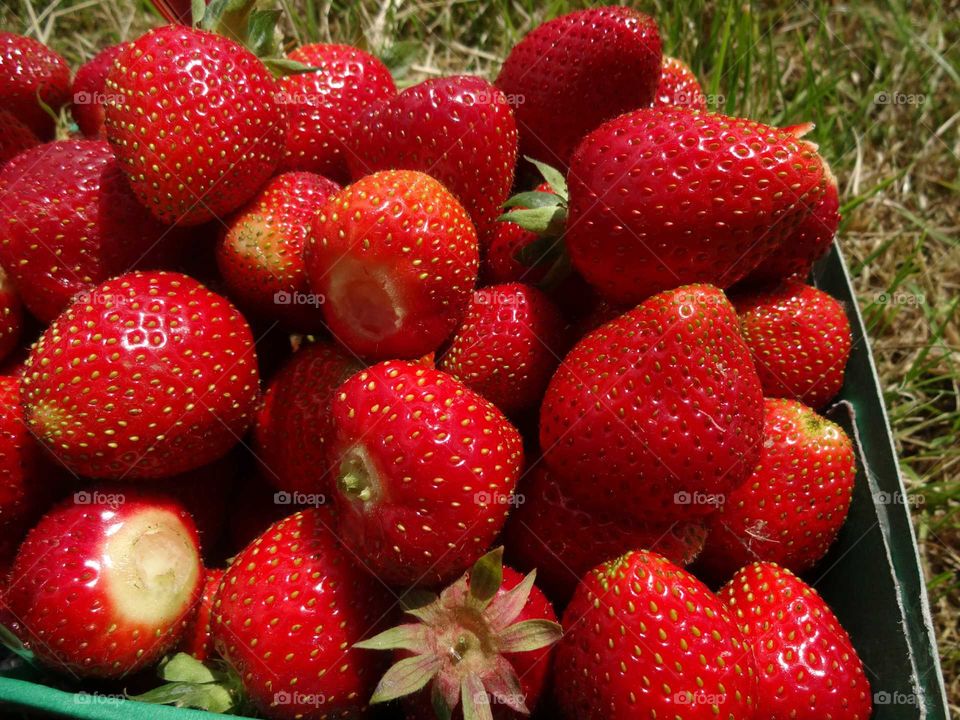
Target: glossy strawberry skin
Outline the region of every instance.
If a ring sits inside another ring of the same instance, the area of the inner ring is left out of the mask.
[[[641,550],[629,553],[587,572],[564,614],[565,635],[556,648],[554,686],[563,715],[572,720],[628,720],[651,717],[680,717],[698,720],[718,717],[753,719],[756,702],[756,678],[748,648],[732,616],[720,600],[698,579],[656,554]]]
[[[250,326],[228,301],[185,275],[162,272],[134,272],[106,282],[78,299],[46,330],[32,350],[22,379],[21,396],[30,429],[70,470],[88,477],[112,479],[166,477],[206,464],[227,453],[250,425],[259,388],[257,363]]]
[[[665,55],[662,60],[661,75],[655,101],[653,106],[680,106],[703,111],[707,110],[707,103],[703,91],[697,78],[688,65],[682,61]]]
[[[0,170],[10,160],[29,149],[40,144],[40,140],[30,128],[8,111],[0,109]]]
[[[853,445],[842,429],[796,401],[768,398],[765,402],[764,442],[757,467],[749,478],[729,495],[719,511],[708,519],[709,537],[698,564],[710,577],[725,581],[739,568],[758,560],[771,561],[798,573],[805,572],[824,556],[845,521],[851,500],[856,470]]]
[[[177,503],[161,495],[103,486],[72,496],[53,508],[27,535],[12,566],[6,600],[23,627],[23,637],[44,664],[80,677],[120,678],[155,664],[179,640],[201,589],[201,570],[196,532],[189,514]],[[158,559],[129,554],[129,548],[115,543],[133,523],[143,523],[147,517],[148,529],[141,527],[137,542],[164,532],[165,542],[153,548],[154,552],[170,552],[174,542],[179,559],[163,577],[146,580],[144,574],[157,567]],[[157,594],[175,585],[179,596],[177,604],[166,609],[163,619],[142,617],[143,604],[157,597],[149,590],[151,581]],[[133,586],[134,598],[122,598]]]
[[[0,360],[5,360],[18,346],[23,328],[23,315],[21,302],[7,274],[0,267]]]
[[[361,368],[361,364],[353,357],[331,343],[321,341],[301,347],[270,381],[257,414],[254,426],[254,451],[261,464],[263,477],[278,489],[290,493],[320,494],[332,499],[332,484],[336,477],[337,458],[330,453],[336,431],[330,409],[335,392],[344,381]]]
[[[710,514],[728,492],[739,485],[755,467],[762,437],[763,407],[760,385],[731,306],[719,289],[696,284],[661,293],[584,337],[566,356],[548,387],[540,413],[540,444],[548,464],[567,493],[586,506],[633,518],[669,519]]]
[[[318,175],[305,172],[291,172],[275,176],[237,213],[229,219],[217,245],[217,264],[232,296],[244,308],[259,317],[281,320],[288,327],[302,331],[316,331],[323,327],[322,315],[318,305],[307,302],[310,293],[303,260],[303,250],[314,216],[329,198],[340,189],[336,183]]]
[[[872,696],[862,663],[847,634],[831,610],[814,589],[788,571],[771,563],[755,563],[742,569],[719,593],[751,646],[757,670],[758,684],[757,716],[774,720],[817,720],[828,717],[837,720],[867,720],[872,715]]]
[[[214,604],[225,570],[220,568],[210,568],[204,570],[204,578],[197,606],[193,615],[182,635],[179,651],[188,653],[202,662],[214,656],[214,650],[211,629],[211,618]]]
[[[649,105],[654,98],[660,75],[661,43],[656,23],[652,18],[629,8],[603,7],[570,13],[540,25],[514,46],[503,65],[495,84],[515,102],[521,154],[564,168],[581,139],[604,122],[631,110]]]
[[[396,95],[396,88],[388,68],[373,55],[352,46],[318,43],[299,47],[287,55],[290,59],[319,69],[313,73],[291,75],[279,80],[280,92],[289,116],[289,126],[281,169],[306,171],[321,174],[343,184],[350,180],[348,167],[349,143],[354,125],[365,110],[373,104]]]
[[[70,70],[62,57],[35,39],[7,32],[0,31],[0,106],[14,115],[42,140],[51,140],[55,132],[55,121],[43,108],[38,101],[38,97],[56,113],[70,100]]]
[[[282,154],[287,127],[284,108],[277,100],[278,86],[265,66],[250,51],[221,35],[171,24],[148,32],[135,41],[118,57],[107,79],[106,129],[108,137],[138,199],[162,222],[194,225],[225,216],[245,203],[274,172]]]
[[[101,282],[135,268],[158,267],[172,262],[180,253],[183,234],[159,223],[137,201],[108,143],[94,140],[66,140],[43,145],[25,152],[0,170],[0,208],[10,215],[0,226],[0,260],[16,285],[24,303],[33,315],[45,323],[51,322],[78,292],[88,291]]]
[[[538,405],[563,350],[563,320],[558,309],[541,290],[518,283],[490,286],[474,291],[472,300],[461,325],[438,363],[438,367],[488,399],[509,416]]]
[[[503,539],[508,560],[522,570],[537,569],[537,582],[558,605],[564,605],[571,597],[583,575],[589,570],[630,550],[647,549],[657,552],[679,566],[687,565],[698,555],[707,535],[705,524],[701,521],[644,522],[627,520],[601,512],[591,511],[567,497],[546,466],[541,464],[528,473],[518,490],[518,505],[512,512],[504,530]]]
[[[829,249],[837,232],[841,218],[839,211],[839,198],[836,180],[829,171],[825,191],[811,210],[803,219],[778,250],[765,258],[755,270],[744,280],[744,284],[768,284],[792,277],[801,281],[806,279],[812,268],[813,263],[825,254]]]
[[[382,667],[376,654],[353,648],[353,644],[376,631],[389,609],[392,595],[358,563],[331,531],[336,522],[332,508],[326,506],[305,510],[276,522],[237,556],[225,574],[214,607],[212,625],[215,648],[239,674],[248,696],[265,715],[280,720],[299,718],[311,720],[334,717],[362,717]]]
[[[706,114],[679,107],[660,107],[630,112],[598,128],[581,143],[573,157],[568,178],[570,198],[566,240],[573,265],[607,300],[630,305],[662,290],[687,283],[707,282],[725,289],[741,279],[787,239],[827,185],[824,166],[814,147],[791,132],[717,114]]]
[[[845,369],[852,345],[851,328],[843,307],[839,302],[821,290],[797,281],[788,280],[772,290],[762,290],[734,297],[744,339],[751,352],[765,395],[795,399],[813,408],[820,408],[834,398],[843,385]]]
[[[550,671],[554,646],[548,646],[534,651],[511,653],[503,653],[502,657],[513,665],[519,680],[520,692],[528,709],[534,711],[545,692]],[[534,585],[527,600],[514,622],[542,619],[557,623],[557,616],[552,605],[540,588]],[[431,703],[429,689],[407,698],[403,702],[407,720],[436,720],[436,714]],[[514,588],[524,579],[524,575],[504,564],[502,584],[495,597],[500,597]],[[501,703],[492,702],[491,706],[493,720],[517,720],[528,716],[515,712]],[[462,706],[457,706],[452,715],[452,719],[463,720]]]
[[[512,185],[517,157],[517,129],[512,110],[503,94],[483,78],[472,76],[455,76],[428,80],[370,107],[358,120],[353,137],[353,152],[348,155],[348,161],[354,180],[378,170],[403,169],[421,171],[434,177],[456,196],[469,213],[481,240],[486,243],[496,228],[494,221],[508,197]]]
[[[341,511],[340,535],[384,581],[397,586],[423,585],[434,586],[453,579],[472,565],[489,547],[505,520],[524,459],[520,435],[496,407],[445,373],[410,362],[385,361],[358,373],[341,386],[332,406],[337,430],[336,455],[342,459],[334,499]],[[350,488],[346,481],[353,478],[361,487]]]
[[[107,78],[117,57],[128,47],[130,43],[120,43],[106,47],[79,68],[73,79],[71,113],[81,132],[89,138],[107,139],[104,126],[105,114],[104,110]]]
[[[305,250],[306,270],[311,289],[325,298],[321,309],[333,336],[355,353],[369,359],[396,357],[415,358],[433,351],[455,330],[469,303],[478,272],[479,252],[476,232],[464,208],[440,183],[424,173],[409,171],[382,171],[361,179],[330,198],[316,216]]]

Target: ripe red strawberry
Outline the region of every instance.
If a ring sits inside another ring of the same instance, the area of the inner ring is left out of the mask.
[[[867,720],[873,714],[870,686],[861,661],[849,638],[832,611],[814,589],[788,571],[771,563],[755,563],[742,569],[720,592],[720,596],[730,609],[752,649],[759,684],[756,704],[757,716],[774,720]]]
[[[505,527],[503,536],[508,560],[520,569],[537,569],[538,583],[559,606],[569,600],[581,578],[587,571],[630,550],[647,549],[654,551],[680,566],[690,563],[701,550],[707,535],[705,524],[701,520],[647,522],[627,519],[585,508],[568,497],[547,468],[541,463],[524,480],[517,493],[517,507],[512,512]]]
[[[478,246],[476,232],[464,208],[440,183],[424,173],[405,171],[386,171],[367,176],[331,197],[317,215],[305,251],[306,270],[312,290],[324,296],[323,313],[332,334],[353,352],[369,358],[418,357],[435,350],[457,327],[469,303],[478,270]]]
[[[751,352],[765,395],[795,399],[814,408],[820,408],[836,396],[843,384],[846,365],[852,346],[851,329],[843,306],[825,292],[800,282],[789,280],[771,290],[761,290],[734,298],[744,339]]]
[[[396,88],[388,68],[373,55],[352,46],[335,44],[312,44],[298,47],[288,55],[290,59],[318,69],[316,72],[290,75],[279,81],[281,96],[289,115],[289,127],[281,169],[315,172],[343,183],[350,179],[347,162],[350,133],[358,118],[371,104],[396,95]]]
[[[21,121],[8,111],[0,109],[0,170],[10,160],[19,154],[41,143],[39,138]]]
[[[254,451],[261,464],[263,477],[277,488],[290,493],[321,494],[331,498],[332,485],[336,478],[338,457],[332,455],[330,447],[334,440],[335,428],[331,411],[331,405],[335,392],[344,381],[362,367],[358,361],[331,343],[322,341],[306,345],[297,351],[270,381],[254,423]]]
[[[408,612],[419,621],[403,624],[356,645],[371,650],[395,650],[397,662],[383,677],[370,702],[379,703],[403,697],[407,720],[434,720],[438,716],[471,720],[483,717],[502,720],[525,717],[535,708],[547,681],[553,645],[562,633],[551,604],[535,585],[536,571],[525,577],[511,568],[502,565],[502,547],[481,557],[471,570],[437,596],[430,593]]]
[[[70,98],[70,70],[64,59],[42,43],[32,38],[0,30],[0,106],[14,115],[42,140],[49,140],[54,137],[56,122],[42,106],[40,100],[55,113],[68,103]]]
[[[710,533],[698,565],[711,577],[723,582],[742,566],[758,560],[771,561],[798,573],[808,570],[824,556],[845,521],[851,500],[856,469],[853,446],[843,429],[796,401],[769,399],[765,401],[764,441],[759,462],[753,474],[738,488],[732,491],[718,511],[707,520]]]
[[[315,296],[310,293],[304,266],[303,249],[314,217],[330,196],[340,189],[337,184],[321,176],[305,172],[290,172],[273,177],[254,198],[229,220],[217,246],[217,263],[224,281],[238,304],[258,316],[280,320],[292,328],[303,331],[316,331],[324,326],[318,302],[310,302]]]
[[[211,630],[211,618],[221,581],[226,571],[220,568],[203,569],[204,578],[197,606],[182,636],[179,649],[202,661],[214,656],[213,640]]]
[[[0,360],[6,359],[19,345],[23,327],[23,315],[20,300],[7,274],[0,267]]]
[[[519,252],[539,239],[538,234],[527,230],[515,223],[507,221],[499,222],[482,259],[482,275],[488,283],[524,282],[530,284],[538,284],[543,281],[550,266],[544,263],[537,263],[529,266],[520,261],[517,256]],[[543,183],[536,188],[535,192],[552,193],[549,183]],[[519,206],[512,210],[521,210],[526,208]]]
[[[106,47],[79,68],[73,80],[71,113],[81,132],[86,136],[92,138],[106,139],[106,133],[104,128],[106,96],[106,81],[116,59],[131,43],[125,42]]]
[[[153,214],[166,223],[194,225],[221,217],[243,205],[274,172],[282,154],[287,125],[284,107],[277,102],[278,86],[264,64],[244,47],[221,35],[178,25],[170,25],[150,31],[135,41],[118,57],[107,79],[106,132],[138,198]]]
[[[604,122],[624,113],[650,104],[654,99],[660,75],[661,43],[656,23],[648,16],[629,8],[603,7],[574,12],[554,19],[535,28],[512,49],[495,83],[515,105],[521,154],[564,168],[580,140]]]
[[[696,110],[707,110],[707,103],[703,91],[697,78],[688,65],[679,59],[663,56],[660,80],[653,106],[681,106]]]
[[[692,282],[708,282],[725,289],[741,279],[788,238],[828,184],[823,164],[814,146],[791,133],[755,122],[676,107],[660,107],[627,113],[593,131],[577,149],[570,163],[568,229],[565,237],[574,267],[610,301],[633,304],[659,291]]]
[[[410,362],[386,361],[358,373],[342,385],[332,405],[337,432],[335,455],[341,459],[334,499],[341,510],[340,536],[380,578],[394,586],[437,585],[461,574],[487,550],[506,519],[508,505],[522,467],[523,455],[521,436],[496,407],[445,373]]]
[[[438,367],[488,399],[505,413],[511,415],[538,406],[563,350],[563,319],[558,309],[541,290],[518,283],[491,286],[474,291],[472,301],[460,327],[438,363]]]
[[[563,616],[564,635],[555,652],[554,690],[565,717],[578,720],[677,717],[692,720],[723,718],[734,720],[753,718],[756,705],[756,676],[748,645],[744,640],[730,611],[696,578],[655,553],[641,551],[629,553],[587,572]]]
[[[375,631],[389,608],[390,593],[360,565],[329,529],[336,524],[333,510],[326,506],[301,511],[272,525],[234,560],[225,574],[213,609],[212,628],[215,648],[238,673],[251,700],[267,716],[280,720],[361,717],[381,669],[378,657],[352,646]]]
[[[49,324],[69,303],[72,297],[132,268],[156,267],[168,264],[179,254],[183,236],[158,222],[136,200],[107,142],[90,140],[69,140],[46,144],[27,151],[0,169],[0,207],[8,216],[0,225],[0,261],[17,287],[25,306],[40,320]]]
[[[513,112],[503,94],[484,79],[473,76],[456,76],[427,80],[368,108],[359,119],[353,134],[353,151],[347,158],[354,179],[379,170],[401,169],[422,171],[435,178],[454,194],[468,211],[480,238],[484,241],[495,231],[495,221],[511,189],[517,157],[517,130]]]
[[[549,466],[573,501],[631,518],[668,519],[708,514],[755,468],[762,438],[763,404],[760,385],[738,327],[733,309],[719,289],[705,285],[692,285],[659,294],[583,338],[564,359],[550,383],[541,408],[540,443]]]
[[[123,677],[151,665],[177,643],[200,590],[202,568],[193,521],[180,505],[159,495],[106,486],[79,492],[53,509],[27,534],[13,566],[5,600],[22,625],[23,638],[44,664],[83,677]]]
[[[30,430],[71,470],[86,477],[117,479],[155,478],[173,475],[208,463],[225,454],[242,436],[251,421],[258,392],[258,371],[250,326],[228,301],[185,275],[162,272],[134,272],[106,282],[80,298],[57,318],[32,349],[22,381],[21,396]]]
[[[811,270],[813,263],[827,252],[836,234],[841,218],[839,212],[839,199],[836,179],[825,164],[827,179],[826,189],[824,193],[778,250],[770,255],[745,279],[744,283],[769,283],[793,276],[800,280],[806,279]]]

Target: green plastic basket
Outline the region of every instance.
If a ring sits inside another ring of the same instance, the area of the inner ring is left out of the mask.
[[[876,372],[864,327],[841,254],[836,246],[814,271],[814,283],[845,304],[855,338],[843,389],[835,407],[828,413],[855,439],[858,449],[858,473],[850,516],[828,556],[805,578],[817,587],[851,635],[865,665],[874,694],[876,720],[946,719],[946,699],[933,628],[907,502]],[[213,717],[210,713],[137,703],[107,694],[65,692],[31,682],[29,677],[0,676],[0,711],[3,717],[37,715],[104,720],[187,720]]]

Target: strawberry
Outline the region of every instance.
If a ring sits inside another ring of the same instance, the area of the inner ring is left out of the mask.
[[[379,703],[403,697],[408,720],[461,717],[465,720],[522,718],[530,714],[544,690],[551,660],[551,646],[562,635],[554,610],[544,595],[535,585],[536,570],[525,577],[511,568],[502,565],[502,547],[481,557],[471,570],[437,596],[429,592],[407,611],[418,621],[403,624],[355,645],[360,648],[396,651],[397,662],[382,678],[370,702]],[[429,692],[423,689],[428,682],[432,686]]]
[[[223,216],[243,205],[272,174],[282,156],[286,127],[285,111],[277,101],[278,86],[262,62],[243,46],[219,34],[171,24],[151,31],[137,39],[118,57],[107,79],[105,127],[109,139],[138,199],[162,222],[195,225]]]
[[[702,521],[639,521],[590,510],[579,505],[566,495],[549,470],[542,464],[535,467],[521,485],[516,496],[517,507],[511,514],[505,527],[503,537],[508,559],[520,569],[537,569],[539,585],[559,604],[563,605],[570,599],[580,579],[588,570],[629,550],[642,549],[653,550],[680,566],[690,563],[700,551],[706,538],[706,527]]]
[[[73,80],[71,113],[81,132],[86,136],[92,138],[107,139],[104,127],[107,77],[119,55],[131,44],[125,42],[106,47],[79,68]]]
[[[710,577],[724,581],[741,567],[757,560],[771,561],[799,573],[809,569],[824,556],[845,521],[851,500],[856,469],[853,445],[843,429],[796,401],[769,399],[765,401],[764,441],[759,462],[752,475],[728,496],[718,512],[707,520],[710,534],[698,564]]]
[[[206,464],[225,454],[248,428],[258,393],[258,369],[249,325],[228,301],[185,275],[162,272],[134,272],[106,282],[71,304],[45,332],[32,349],[22,381],[21,396],[29,429],[72,471],[92,478],[153,478],[173,475]]]
[[[332,483],[336,476],[337,458],[331,455],[330,445],[334,442],[335,428],[331,411],[332,400],[338,387],[361,367],[360,363],[331,343],[322,341],[306,345],[296,352],[270,381],[254,423],[254,450],[263,468],[262,475],[279,490],[295,493],[330,495]]]
[[[321,329],[323,325],[318,303],[312,303],[304,267],[303,249],[313,217],[329,198],[340,189],[337,184],[321,176],[305,172],[290,172],[273,177],[251,201],[229,220],[217,246],[217,262],[224,281],[239,304],[259,316],[278,319],[299,330],[311,331]]]
[[[498,223],[482,261],[482,275],[491,284],[514,282],[525,282],[531,284],[540,284],[545,278],[549,267],[544,263],[539,262],[540,258],[534,258],[537,262],[531,265],[524,264],[518,256],[540,238],[538,234],[525,229],[519,225],[505,220]],[[548,183],[542,183],[533,191],[537,193],[553,193]],[[528,209],[521,205],[511,208],[511,212]]]
[[[827,252],[837,232],[840,221],[838,188],[836,179],[825,164],[827,182],[824,194],[819,199],[777,251],[766,258],[750,274],[743,282],[755,284],[771,283],[794,276],[801,280],[806,279],[812,268],[813,263]]]
[[[540,25],[522,39],[510,52],[495,83],[515,105],[521,154],[565,168],[575,148],[582,138],[604,122],[631,110],[648,105],[654,100],[660,75],[661,41],[655,20],[631,8],[601,7],[566,14]]]
[[[352,646],[376,629],[389,608],[390,596],[380,583],[362,567],[329,529],[335,524],[334,510],[326,506],[301,511],[274,524],[237,556],[224,575],[212,613],[214,647],[239,675],[248,696],[263,713],[278,720],[362,717],[381,666],[377,658]]]
[[[565,237],[574,267],[610,301],[634,304],[657,292],[690,282],[708,282],[724,289],[741,279],[788,238],[827,184],[824,166],[813,145],[792,133],[750,121],[676,107],[659,107],[630,112],[598,128],[580,144],[570,163],[568,228]]]
[[[305,265],[311,289],[324,297],[323,314],[332,333],[354,353],[368,358],[417,357],[435,350],[456,328],[469,304],[478,269],[478,246],[476,232],[464,208],[440,183],[423,173],[408,171],[382,171],[361,179],[330,198],[317,215],[305,250]]]
[[[211,618],[221,581],[226,571],[220,568],[203,569],[204,578],[197,606],[193,615],[182,636],[179,649],[203,662],[214,655],[213,641],[211,631]]]
[[[757,669],[758,683],[757,716],[774,720],[867,720],[873,714],[870,687],[863,665],[847,634],[831,610],[814,589],[785,569],[771,563],[755,563],[742,569],[720,592],[720,596],[730,609],[750,645]]]
[[[677,717],[693,720],[721,717],[734,720],[753,718],[756,705],[756,677],[748,645],[744,640],[731,613],[715,595],[696,578],[655,553],[642,550],[628,553],[587,572],[563,615],[564,637],[556,648],[554,683],[556,695],[565,717],[578,720]]]
[[[341,386],[332,404],[337,433],[335,455],[341,458],[334,499],[341,511],[340,536],[380,578],[394,586],[437,585],[461,574],[487,550],[506,519],[508,505],[522,466],[522,442],[518,432],[495,406],[445,373],[410,362],[386,361],[355,374]]]
[[[10,160],[29,149],[40,144],[39,138],[21,121],[11,113],[5,110],[0,110],[0,170]]]
[[[733,309],[719,289],[706,285],[692,285],[661,293],[582,338],[565,358],[548,386],[540,412],[540,442],[548,465],[575,503],[629,517],[661,520],[708,514],[751,473],[759,456],[763,425],[763,404],[759,381],[740,333]]]
[[[42,43],[32,38],[0,30],[0,105],[22,122],[41,140],[51,140],[55,135],[56,121],[40,103],[47,105],[55,114],[70,101],[70,70],[64,59]]]
[[[76,493],[46,514],[22,543],[12,569],[6,600],[23,627],[23,638],[44,664],[83,677],[123,677],[153,664],[178,641],[200,590],[202,568],[193,521],[181,506],[159,495],[104,486]]]
[[[31,149],[7,164],[0,173],[0,207],[8,216],[0,226],[0,261],[13,280],[26,307],[40,320],[49,324],[68,304],[73,296],[134,267],[156,267],[170,263],[179,253],[183,236],[158,222],[136,200],[108,143],[103,141],[71,140],[51,143]]]
[[[503,94],[484,79],[473,76],[455,76],[428,80],[369,107],[359,118],[353,136],[352,151],[346,159],[355,179],[379,170],[401,169],[422,171],[435,178],[454,194],[468,211],[480,238],[484,241],[495,231],[495,219],[499,214],[512,186],[517,156],[517,132],[513,112]]]
[[[703,91],[697,78],[688,65],[679,59],[663,56],[662,60],[661,75],[654,102],[654,106],[678,106],[687,107],[694,110],[707,110],[707,103]]]
[[[852,347],[851,328],[842,304],[821,290],[797,281],[788,280],[772,290],[761,290],[734,297],[744,339],[751,352],[765,395],[795,399],[814,408],[822,407],[837,395],[843,384],[846,364]]]
[[[0,267],[0,360],[6,359],[19,345],[23,327],[23,315],[20,300],[7,274]]]
[[[488,399],[509,416],[537,406],[560,359],[557,353],[563,350],[563,320],[558,309],[542,291],[517,283],[491,286],[474,291],[472,300],[462,324],[439,361],[438,367]]]
[[[311,44],[298,47],[288,57],[318,70],[314,72],[287,76],[279,81],[281,96],[289,115],[289,126],[281,169],[309,171],[343,182],[349,181],[348,161],[350,132],[357,120],[367,108],[381,100],[393,97],[397,91],[390,72],[382,62],[371,54],[352,46],[335,44]]]

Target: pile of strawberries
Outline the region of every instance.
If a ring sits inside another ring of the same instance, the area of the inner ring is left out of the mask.
[[[494,84],[475,76],[440,77],[399,90],[384,63],[354,46],[318,44],[280,51],[275,13],[248,0],[216,1],[192,24],[163,2],[170,24],[102,52],[74,74],[57,54],[32,39],[0,32],[0,354],[0,556],[8,572],[2,598],[6,641],[53,684],[146,689],[139,699],[277,718],[361,718],[383,705],[389,717],[486,719],[515,717],[864,720],[873,707],[864,668],[829,606],[799,577],[825,556],[847,517],[855,476],[855,449],[842,428],[819,414],[841,389],[851,330],[841,304],[805,282],[814,261],[827,252],[839,223],[837,183],[802,125],[781,128],[710,112],[698,81],[683,62],[663,56],[656,22],[635,10],[607,6],[562,16],[537,27],[510,51]]]

